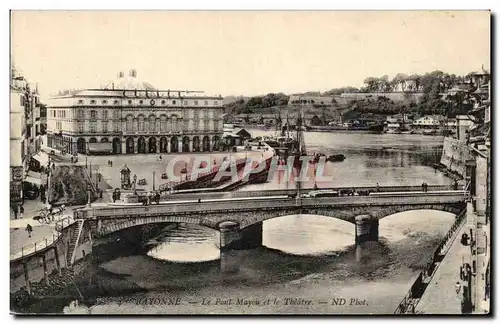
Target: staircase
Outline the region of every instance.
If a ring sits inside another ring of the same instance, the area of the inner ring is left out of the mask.
[[[80,237],[83,230],[84,221],[85,220],[81,219],[76,220],[77,226],[75,231],[70,239],[69,246],[68,245],[67,264],[69,268],[74,263],[76,252],[76,248],[77,248]]]

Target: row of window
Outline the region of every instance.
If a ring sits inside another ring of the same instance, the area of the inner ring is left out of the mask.
[[[195,110],[194,113],[194,119],[196,120],[200,118],[200,115],[205,117],[206,119],[209,115],[209,111],[201,111],[201,115],[199,110]],[[78,109],[77,112],[77,118],[80,119],[85,119],[85,110],[83,109]],[[90,114],[89,118],[92,119],[97,119],[98,117],[98,111],[96,110],[90,110]],[[118,110],[113,110],[113,119],[117,119],[120,118],[120,111]],[[101,113],[101,118],[104,119],[108,119],[108,110],[102,110]],[[188,111],[183,111],[183,117],[187,119],[188,117]],[[141,119],[141,116],[137,117]]]
[[[180,131],[178,122],[175,118],[174,120],[160,120],[159,127],[160,132],[176,132]],[[126,121],[126,132],[132,132],[136,131],[141,132],[146,132],[146,125],[144,120],[135,123],[132,121]],[[89,121],[89,132],[97,132],[97,121]],[[149,122],[147,126],[150,133],[155,133],[157,128],[156,122]],[[116,121],[113,121],[113,132],[120,132],[120,122]],[[78,122],[77,127],[78,131],[83,133],[85,130],[85,122]],[[203,131],[211,131],[209,120],[203,122]],[[101,122],[101,132],[108,132],[108,122]],[[219,130],[220,124],[217,119],[213,124],[213,130]],[[56,126],[57,130],[61,130],[61,122],[56,122]],[[189,127],[186,121],[181,125],[186,129]],[[196,123],[194,129],[196,131],[200,129]]]
[[[139,100],[138,104],[145,104],[154,105],[158,102],[153,99],[151,100],[146,102],[143,100]],[[103,100],[102,99],[101,104],[105,105],[109,104],[107,100]],[[114,100],[113,103],[115,105],[119,105],[121,101],[117,100]],[[163,105],[167,104],[167,100],[161,100],[160,102],[162,106]],[[95,105],[93,104],[97,104],[97,100],[90,100],[90,104]],[[189,104],[188,100],[185,100],[181,103],[186,106]],[[199,101],[194,99],[193,104],[195,105],[199,105]],[[133,100],[128,99],[127,103],[130,105],[133,104]],[[78,104],[84,105],[84,100],[78,100]],[[204,106],[208,106],[209,102],[208,100],[204,100]],[[177,100],[172,100],[171,104],[175,105],[177,104]],[[220,101],[214,101],[214,105],[218,105]]]
[[[53,109],[51,110],[50,111],[50,116],[54,118],[66,118],[70,116],[68,115],[66,110],[57,110]]]

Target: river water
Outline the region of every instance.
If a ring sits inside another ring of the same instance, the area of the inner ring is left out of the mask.
[[[332,218],[308,215],[295,215],[268,220],[263,223],[263,247],[257,249],[224,253],[219,252],[219,233],[212,229],[184,224],[164,231],[156,240],[161,242],[139,252],[117,253],[113,258],[114,249],[109,249],[106,261],[100,263],[96,281],[103,283],[118,281],[144,290],[119,297],[100,298],[96,303],[85,305],[84,312],[95,314],[140,314],[144,313],[161,314],[292,314],[365,313],[391,314],[407,292],[419,270],[423,268],[453,222],[454,214],[436,211],[409,211],[386,217],[379,222],[380,241],[376,243],[366,242],[357,252],[355,246],[355,229],[353,224]],[[431,185],[451,184],[451,180],[434,171],[432,164],[439,162],[443,138],[430,136],[348,133],[308,133],[304,134],[308,152],[341,153],[348,157],[344,162],[327,164],[326,171],[331,177],[317,186],[406,185],[419,185],[424,181]],[[250,185],[240,190],[258,190],[294,186],[286,182],[273,181],[269,183]],[[252,131],[254,137],[271,133],[263,131]],[[346,302],[336,299],[341,305],[333,305],[333,298],[345,298]]]

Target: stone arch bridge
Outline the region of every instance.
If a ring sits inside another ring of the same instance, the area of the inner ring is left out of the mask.
[[[184,223],[200,225],[221,231],[221,248],[249,248],[261,245],[262,239],[262,222],[269,219],[296,214],[319,215],[340,219],[356,224],[356,242],[378,239],[378,221],[387,216],[408,210],[439,210],[458,214],[465,208],[468,195],[465,191],[436,191],[434,192],[412,192],[362,196],[351,196],[320,198],[288,198],[284,196],[274,196],[227,199],[215,199],[198,202],[197,200],[187,201],[169,201],[159,205],[139,206],[104,206],[85,208],[76,212],[75,217],[84,220],[93,237],[99,237],[128,228],[147,224],[164,223]]]

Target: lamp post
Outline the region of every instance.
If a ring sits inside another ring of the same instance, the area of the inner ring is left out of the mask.
[[[90,184],[87,184],[87,194],[88,196],[87,207],[91,207],[91,193]]]
[[[85,168],[88,168],[88,163],[87,165],[88,161],[87,162],[88,158],[87,160],[88,156],[88,153],[87,155],[88,151],[88,143],[86,143],[85,158]]]
[[[153,191],[155,191],[155,171],[153,171]]]

